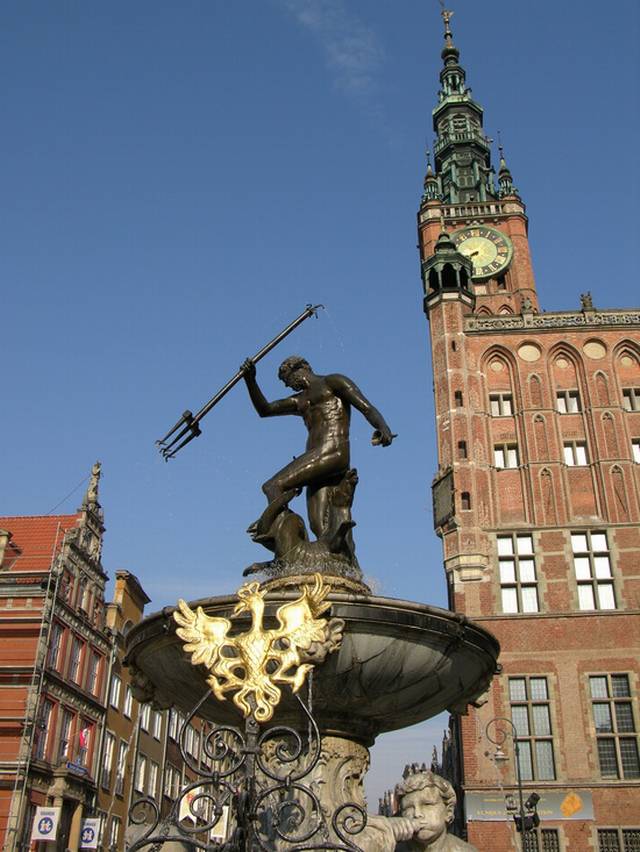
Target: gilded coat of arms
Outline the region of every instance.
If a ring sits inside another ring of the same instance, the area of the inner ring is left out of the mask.
[[[251,626],[248,631],[234,636],[229,635],[233,625],[229,618],[207,616],[200,606],[194,611],[181,599],[173,616],[179,626],[175,633],[183,640],[184,650],[191,654],[192,665],[204,665],[209,672],[207,683],[218,700],[225,700],[226,693],[234,692],[233,701],[246,718],[251,715],[259,722],[269,722],[281,698],[281,685],[289,685],[295,694],[302,687],[310,670],[340,645],[344,624],[342,619],[321,617],[331,606],[325,599],[331,588],[315,573],[313,586],[305,586],[299,598],[277,608],[276,617],[279,626],[275,629],[265,629],[263,623],[266,592],[261,591],[259,582],[245,583],[237,593],[239,600],[230,618],[246,612],[251,614]]]

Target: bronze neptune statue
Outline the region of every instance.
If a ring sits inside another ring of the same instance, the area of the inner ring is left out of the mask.
[[[373,445],[389,446],[395,436],[382,416],[351,379],[341,374],[317,375],[303,357],[291,356],[281,363],[278,376],[294,393],[288,397],[270,402],[266,399],[257,382],[255,363],[248,358],[241,367],[252,404],[261,417],[292,415],[302,417],[308,432],[305,451],[273,475],[261,486],[268,500],[267,509],[248,529],[254,540],[275,552],[274,561],[253,566],[244,573],[261,570],[273,576],[319,570],[360,579],[351,533],[354,523],[351,517],[351,508],[358,473],[350,467],[350,416],[352,407],[360,411],[374,429],[372,440]],[[310,543],[302,518],[289,510],[288,503],[305,488],[309,525],[317,539]]]

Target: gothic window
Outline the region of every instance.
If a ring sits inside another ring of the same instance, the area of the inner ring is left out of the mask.
[[[511,393],[497,393],[489,395],[490,407],[491,416],[509,416],[513,415],[513,397]]]
[[[575,574],[578,587],[578,598],[580,610],[612,610],[616,608],[613,578],[607,536],[604,531],[595,532],[587,531],[571,533],[571,541]]]
[[[467,122],[466,117],[461,115],[457,115],[453,117],[453,129],[456,131],[463,131],[467,129]]]
[[[517,444],[500,444],[494,446],[494,463],[496,468],[501,469],[518,467],[519,463],[518,451]]]
[[[633,388],[623,388],[623,406],[626,411],[640,411],[640,388],[635,387]]]
[[[640,438],[635,438],[637,439],[632,439],[632,454],[634,462],[640,464]]]
[[[566,391],[559,391],[557,394],[557,410],[560,414],[581,412],[581,405],[579,392],[576,390],[570,390]]]
[[[601,776],[605,778],[616,778],[635,779],[640,778],[640,763],[637,730],[628,674],[603,674],[589,676],[589,683],[593,717],[596,735],[598,756]]]
[[[461,510],[465,511],[471,509],[471,498],[469,492],[461,492]]]
[[[498,536],[497,543],[502,609],[503,613],[518,613],[539,612],[536,570],[532,535],[513,535]]]
[[[522,781],[539,780],[555,780],[555,770],[554,749],[547,678],[538,676],[509,677],[509,694],[511,709],[511,718],[516,729],[519,748],[519,763]]]
[[[437,271],[434,269],[432,269],[429,274],[429,289],[435,291],[439,290],[439,280]]]
[[[564,453],[564,461],[567,466],[586,466],[588,462],[586,442],[582,441],[569,441],[564,443],[563,449]]]
[[[608,829],[598,829],[598,852],[640,852],[640,828],[622,829],[614,828]]]

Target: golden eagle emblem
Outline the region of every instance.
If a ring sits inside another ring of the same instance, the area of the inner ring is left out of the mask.
[[[231,618],[245,612],[251,612],[251,628],[244,633],[230,637],[231,620],[223,617],[208,617],[200,606],[195,612],[181,599],[173,616],[179,626],[175,633],[183,640],[185,651],[191,654],[191,664],[203,664],[210,672],[207,682],[217,699],[225,701],[225,693],[236,691],[232,700],[245,716],[253,715],[257,722],[269,721],[281,698],[280,685],[289,684],[295,694],[302,687],[309,671],[340,645],[345,621],[335,618],[329,620],[321,617],[331,606],[325,599],[330,589],[316,573],[313,586],[305,586],[300,597],[279,607],[276,616],[279,625],[278,629],[266,630],[263,625],[265,592],[260,591],[259,582],[246,583],[238,591],[239,602],[234,609]]]

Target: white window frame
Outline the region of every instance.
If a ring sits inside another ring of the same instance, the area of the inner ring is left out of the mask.
[[[157,788],[158,784],[159,764],[151,759],[149,761],[147,775],[147,795],[154,799],[157,798]]]
[[[159,711],[155,710],[152,717],[152,734],[155,739],[159,740],[161,739],[162,721],[162,715]]]
[[[563,444],[563,456],[565,464],[569,467],[580,467],[589,465],[589,459],[587,451],[587,445],[586,441],[565,441]]]
[[[141,706],[140,715],[140,726],[142,731],[149,732],[150,717],[151,709],[150,705],[148,703]]]
[[[116,738],[115,734],[108,730],[105,734],[103,757],[103,763],[101,769],[101,774],[100,781],[101,785],[104,789],[109,790],[111,781],[111,774],[113,766],[113,760]]]
[[[581,413],[581,402],[579,390],[563,390],[556,393],[556,410],[561,414],[566,414]]]
[[[125,694],[123,708],[123,715],[130,719],[132,716],[133,696],[131,687],[128,683],[125,688]]]
[[[126,773],[126,762],[129,748],[127,740],[120,739],[119,743],[116,770],[116,776],[114,793],[117,795],[123,795],[124,787],[124,781]]]
[[[138,792],[144,793],[145,787],[145,780],[147,772],[147,765],[148,761],[146,756],[139,753],[137,762],[134,783],[134,789]]]
[[[512,533],[508,535],[499,535],[496,539],[502,612],[510,614],[534,614],[540,611],[539,591],[533,538],[531,534]]]
[[[121,692],[122,680],[115,672],[112,676],[109,699],[110,705],[117,710],[119,710]]]
[[[513,416],[514,412],[513,399],[513,394],[510,392],[497,392],[489,394],[489,408],[491,416],[494,417]]]
[[[607,533],[603,530],[577,530],[570,533],[574,568],[574,574],[578,590],[578,606],[581,611],[612,611],[617,609],[617,601],[611,556]]]
[[[640,464],[640,438],[632,439],[632,455],[634,463]]]
[[[640,411],[640,387],[627,387],[622,389],[623,401],[623,408],[627,411]]]
[[[508,469],[514,469],[518,468],[520,463],[517,443],[511,443],[498,444],[494,445],[494,464],[497,470]]]

